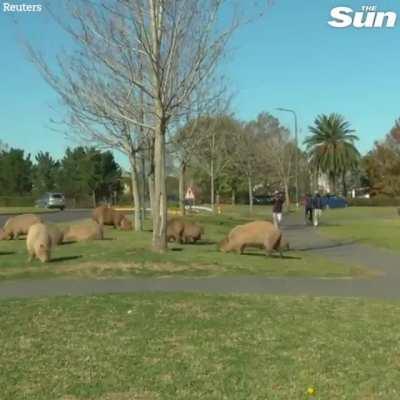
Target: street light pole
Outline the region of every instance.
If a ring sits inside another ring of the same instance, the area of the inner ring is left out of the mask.
[[[291,109],[284,108],[278,107],[277,110],[290,113],[294,116],[295,140],[295,147],[296,145],[295,154],[295,188],[296,206],[298,209],[299,205],[299,195],[298,174],[298,124],[297,115],[295,111]]]

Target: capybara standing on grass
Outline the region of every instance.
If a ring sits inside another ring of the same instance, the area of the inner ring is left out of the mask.
[[[103,227],[94,221],[90,223],[72,225],[64,230],[63,235],[63,242],[74,241],[80,241],[99,240],[103,240]]]
[[[52,246],[58,245],[62,243],[63,239],[63,232],[57,225],[51,224],[46,224],[49,234],[51,238]]]
[[[123,230],[132,230],[132,224],[122,212],[116,210],[106,206],[100,206],[95,208],[92,214],[92,219],[101,225],[112,225],[116,228],[119,228]]]
[[[27,235],[30,227],[35,224],[42,222],[41,218],[33,214],[22,214],[24,215],[19,215],[9,218],[6,222],[4,226],[4,232],[3,239],[18,239],[18,235]]]
[[[1,227],[0,230],[0,240],[3,240],[5,236],[5,233],[3,229]]]
[[[171,218],[167,223],[167,241],[168,243],[171,239],[177,242],[182,243],[183,241],[183,234],[185,226],[185,221],[181,218]]]
[[[185,243],[196,243],[196,241],[200,240],[202,235],[203,233],[204,235],[204,228],[198,224],[193,222],[189,222],[185,221],[184,224],[183,239]]]
[[[195,243],[196,241],[201,239],[202,234],[204,234],[204,230],[201,226],[194,222],[190,222],[186,221],[182,218],[177,217],[170,219],[167,223],[167,241],[173,240],[180,243]]]
[[[279,251],[282,257],[282,250],[288,249],[288,244],[283,239],[280,230],[271,223],[267,221],[256,221],[246,224],[237,226],[231,230],[227,237],[220,242],[219,246],[221,251],[225,252],[234,251],[243,254],[245,247],[263,247],[268,255],[271,255],[273,251]]]
[[[48,228],[45,224],[41,223],[36,223],[31,226],[28,233],[26,241],[29,258],[29,263],[35,258],[39,259],[42,262],[46,262],[50,261],[51,257],[51,251],[52,243]]]

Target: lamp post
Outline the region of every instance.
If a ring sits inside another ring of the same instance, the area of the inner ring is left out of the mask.
[[[291,109],[279,107],[275,110],[291,113],[294,117],[295,137],[295,143],[296,147],[295,152],[295,186],[296,206],[298,209],[299,205],[299,196],[298,175],[298,128],[297,115],[295,111]]]

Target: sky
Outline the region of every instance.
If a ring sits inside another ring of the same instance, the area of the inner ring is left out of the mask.
[[[308,135],[308,127],[319,113],[340,112],[351,124],[360,138],[358,145],[361,152],[365,153],[372,148],[374,142],[383,138],[400,116],[400,2],[396,0],[380,0],[375,3],[355,0],[312,0],[308,1],[290,0],[274,0],[263,17],[237,31],[230,42],[228,54],[221,67],[229,82],[231,90],[235,95],[232,106],[237,117],[243,120],[254,119],[261,111],[269,112],[279,118],[285,126],[293,130],[293,117],[289,114],[277,111],[276,107],[285,107],[295,110],[299,118],[300,142]],[[42,79],[35,67],[29,62],[19,39],[26,36],[51,63],[59,52],[69,51],[70,45],[65,35],[49,18],[45,12],[33,14],[5,14],[0,0],[0,140],[11,146],[22,148],[32,154],[42,151],[49,151],[56,158],[61,157],[67,146],[76,145],[54,129],[49,120],[61,118],[62,109],[54,92]],[[331,8],[339,6],[347,6],[358,12],[362,6],[378,4],[378,11],[391,11],[398,12],[397,26],[393,28],[332,28],[329,24]],[[41,0],[36,0],[31,3],[39,4]],[[125,161],[119,157],[119,161],[126,165]],[[53,0],[62,4],[63,0]]]

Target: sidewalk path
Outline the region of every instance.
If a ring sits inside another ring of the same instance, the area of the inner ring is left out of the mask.
[[[383,274],[379,278],[365,279],[277,278],[260,277],[252,276],[230,277],[186,278],[150,278],[108,279],[89,280],[85,279],[58,279],[5,281],[0,283],[0,299],[69,295],[75,296],[114,293],[145,292],[193,292],[216,293],[245,293],[322,296],[347,296],[389,299],[400,299],[400,254],[382,249],[378,249],[355,243],[336,241],[322,237],[314,227],[305,226],[301,219],[301,215],[296,214],[287,218],[283,227],[284,234],[289,240],[292,248],[298,251],[303,251],[322,256],[334,261],[353,264],[377,270]]]

